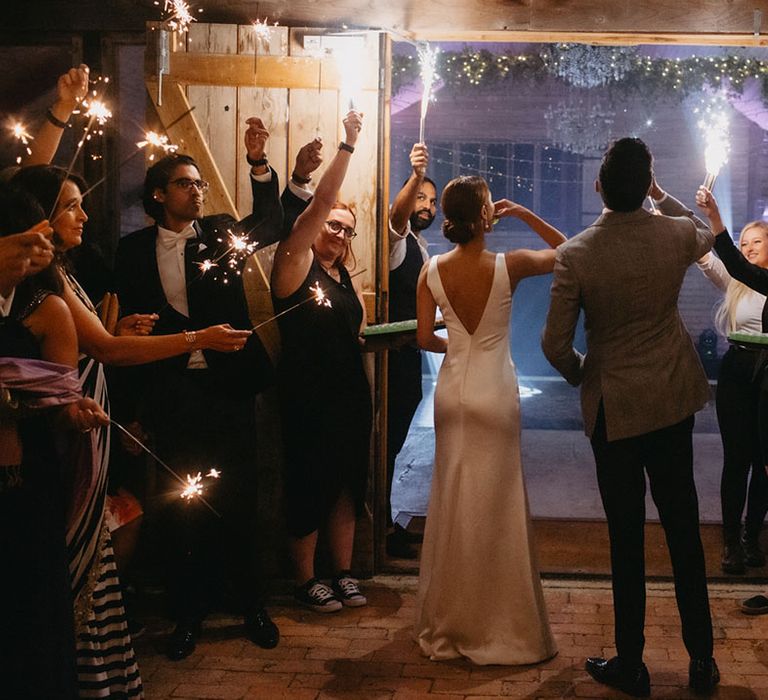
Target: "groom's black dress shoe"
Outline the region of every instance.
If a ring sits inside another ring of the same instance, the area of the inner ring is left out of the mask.
[[[194,652],[196,645],[196,641],[200,630],[199,626],[193,625],[178,624],[168,640],[166,648],[166,654],[167,658],[173,661],[179,661],[185,658]]]
[[[251,641],[260,647],[266,649],[271,649],[277,646],[279,639],[279,629],[269,616],[266,609],[263,608],[254,615],[246,618],[245,624],[247,636]]]
[[[650,695],[650,680],[648,670],[644,663],[629,666],[623,663],[619,657],[615,657],[609,660],[599,657],[589,657],[585,663],[585,670],[598,682],[616,688],[635,697],[646,697]]]
[[[714,659],[691,659],[689,667],[689,685],[697,694],[708,695],[714,691],[715,687],[720,680],[720,676],[718,668]]]

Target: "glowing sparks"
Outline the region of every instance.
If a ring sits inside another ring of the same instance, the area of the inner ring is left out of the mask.
[[[221,476],[221,471],[215,468],[211,468],[206,476],[212,478],[219,479]]]
[[[342,43],[333,47],[333,55],[341,77],[341,87],[340,91],[342,102],[349,110],[355,110],[363,88],[363,68],[365,64],[364,43],[360,37],[342,37]]]
[[[425,132],[425,123],[429,102],[432,96],[432,90],[435,82],[438,78],[436,73],[438,50],[425,43],[417,48],[420,67],[420,75],[423,86],[421,105],[419,142],[424,144]]]
[[[196,19],[192,14],[188,3],[183,0],[165,0],[163,12],[167,16],[162,20],[169,29],[183,33],[188,31],[189,27]]]
[[[157,133],[153,131],[147,131],[144,135],[144,139],[136,144],[138,148],[144,148],[148,146],[161,151],[165,154],[169,154],[174,153],[178,150],[178,146],[170,143],[168,137]],[[152,161],[155,157],[155,153],[151,153],[148,160]]]
[[[721,169],[728,161],[730,151],[729,120],[724,103],[726,99],[721,96],[715,98],[705,108],[694,110],[701,115],[698,121],[698,125],[705,143],[704,155],[707,175],[704,182],[704,186],[711,190]]]
[[[85,108],[85,116],[96,121],[101,127],[112,117],[112,113],[108,106],[101,100],[95,97],[92,99],[83,101],[83,105]]]
[[[34,139],[27,131],[23,124],[19,122],[14,122],[10,127],[14,137],[25,147],[25,151],[29,155],[33,154],[29,146],[29,142]],[[16,159],[17,164],[21,164],[22,156],[18,156]]]
[[[258,44],[261,43],[269,50],[269,43],[271,36],[272,26],[276,27],[279,23],[275,22],[271,27],[268,23],[267,18],[263,20],[255,20],[252,25],[254,34],[258,43],[256,47],[258,50]]]
[[[218,267],[217,263],[209,259],[208,259],[198,262],[197,265],[201,272],[204,274],[209,271],[214,267]]]
[[[315,286],[310,286],[310,290],[313,295],[312,299],[316,302],[318,306],[325,306],[330,308],[332,305],[330,298],[325,294],[324,290],[320,287],[319,282],[315,282]]]
[[[27,131],[23,124],[19,122],[15,122],[11,127],[14,137],[19,140],[22,144],[26,146],[33,138]]]
[[[186,478],[187,482],[180,495],[184,500],[191,500],[203,495],[202,474],[199,472],[194,476],[187,474]]]

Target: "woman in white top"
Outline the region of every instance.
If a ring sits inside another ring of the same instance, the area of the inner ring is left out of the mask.
[[[732,344],[722,359],[716,395],[716,407],[724,454],[724,461],[721,479],[721,498],[724,544],[721,568],[727,574],[743,574],[746,566],[764,567],[766,559],[757,542],[768,506],[768,481],[760,448],[758,416],[759,394],[763,360],[762,353]],[[715,315],[716,328],[724,335],[733,332],[760,333],[765,330],[764,319],[765,296],[731,277],[720,259],[709,253],[697,263],[699,268],[725,295]],[[768,222],[755,221],[745,225],[741,232],[738,244],[740,251],[749,262],[763,268],[768,268]],[[743,536],[741,530],[745,500],[747,508]]]

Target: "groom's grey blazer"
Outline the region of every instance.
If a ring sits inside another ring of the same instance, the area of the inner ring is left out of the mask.
[[[581,403],[586,435],[592,437],[601,398],[604,405],[608,441],[640,435],[674,424],[699,410],[709,399],[709,386],[694,346],[678,311],[678,297],[687,268],[713,247],[714,235],[679,202],[668,195],[658,206],[665,215],[654,215],[642,208],[628,213],[606,211],[589,227],[557,249],[550,305],[541,344],[548,361],[574,386],[581,385]],[[579,310],[583,309],[587,348],[584,356],[572,346]]]

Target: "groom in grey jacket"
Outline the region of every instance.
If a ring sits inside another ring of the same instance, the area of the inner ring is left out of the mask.
[[[582,413],[595,458],[598,483],[609,528],[617,656],[611,659],[587,658],[586,670],[598,681],[639,697],[650,694],[650,677],[643,662],[645,599],[644,542],[646,471],[670,551],[684,643],[690,656],[689,683],[696,692],[710,693],[720,678],[712,653],[712,631],[692,463],[692,432],[695,414],[709,399],[709,387],[694,347],[676,306],[686,269],[713,246],[714,235],[677,201],[663,192],[654,181],[651,153],[641,139],[625,138],[615,142],[604,155],[596,185],[604,203],[604,212],[591,226],[558,248],[550,304],[542,344],[545,356],[570,384],[581,387]],[[584,356],[572,347],[579,311],[583,310],[587,349]],[[654,197],[664,215],[655,216],[641,207],[647,195]]]

